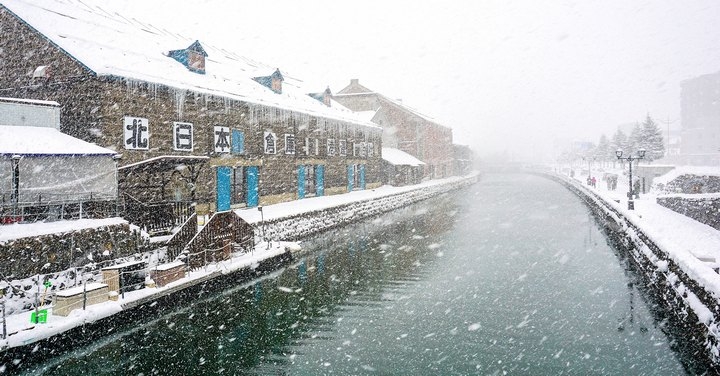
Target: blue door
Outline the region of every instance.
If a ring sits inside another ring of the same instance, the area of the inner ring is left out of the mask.
[[[221,166],[216,168],[216,209],[218,212],[230,210],[231,188],[231,178],[232,168],[225,166]]]
[[[258,206],[259,200],[258,186],[259,180],[259,170],[258,166],[249,166],[245,169],[247,174],[246,178],[248,190],[247,195],[247,201],[246,203],[248,207],[254,207]]]
[[[317,165],[315,169],[316,179],[316,196],[324,196],[324,165]]]
[[[298,198],[302,200],[305,196],[305,177],[306,173],[305,169],[306,169],[304,165],[300,165],[299,167],[298,165]]]
[[[364,190],[366,188],[365,179],[365,165],[359,165],[359,188]]]
[[[353,165],[349,165],[347,166],[348,182],[348,190],[349,192],[353,190],[354,186],[353,184],[354,182],[354,167]]]

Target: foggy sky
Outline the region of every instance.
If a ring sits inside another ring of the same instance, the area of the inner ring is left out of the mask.
[[[260,1],[202,0],[191,2],[159,0],[146,2],[132,1],[111,3],[152,23],[172,22],[171,29],[277,67],[301,79],[318,92],[329,86],[336,93],[356,77],[366,87],[402,101],[452,128],[455,142],[472,146],[481,154],[501,151],[518,158],[552,157],[552,148],[576,139],[596,142],[602,132],[610,136],[619,124],[643,120],[647,112],[662,123],[668,119],[679,128],[680,81],[720,70],[720,2],[711,0],[667,1],[636,1],[616,0],[597,2],[508,0],[462,2],[432,1]]]

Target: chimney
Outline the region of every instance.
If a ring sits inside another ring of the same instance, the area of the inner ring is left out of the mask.
[[[329,85],[323,93],[323,102],[327,107],[331,107],[331,101],[332,93],[329,87]]]
[[[351,79],[350,85],[352,86],[356,86],[359,85],[359,79]]]

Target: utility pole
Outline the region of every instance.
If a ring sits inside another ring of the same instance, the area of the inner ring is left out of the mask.
[[[670,152],[670,124],[671,124],[678,120],[679,119],[670,120],[670,116],[668,114],[667,119],[667,121],[663,121],[666,123],[667,129],[667,143],[666,156],[668,156]]]

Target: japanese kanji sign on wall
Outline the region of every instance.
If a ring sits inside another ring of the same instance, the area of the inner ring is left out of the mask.
[[[231,151],[230,136],[230,128],[222,126],[214,126],[214,151],[217,153],[228,153]]]
[[[334,156],[335,154],[335,139],[327,139],[327,155],[330,156]]]
[[[271,132],[265,130],[264,135],[264,150],[265,154],[276,154],[277,150],[277,138],[275,134]]]
[[[295,140],[295,135],[291,134],[286,134],[284,135],[285,141],[285,154],[295,154],[295,147],[296,149]]]
[[[193,151],[193,123],[173,122],[173,140],[174,150],[181,151]]]
[[[345,140],[339,140],[338,143],[338,152],[340,156],[346,156],[347,154],[347,141]]]
[[[134,150],[149,150],[149,124],[147,118],[128,117],[124,117],[124,142],[123,142],[125,149]]]

